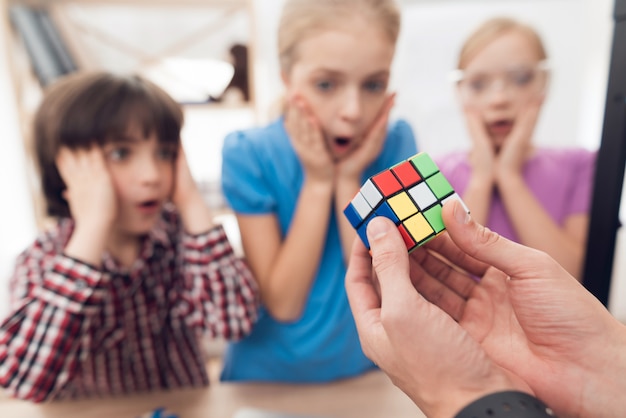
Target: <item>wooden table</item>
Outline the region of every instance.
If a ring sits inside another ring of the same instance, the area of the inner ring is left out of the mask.
[[[294,385],[235,383],[219,383],[215,379],[209,388],[170,391],[115,398],[33,404],[23,401],[0,397],[0,417],[15,418],[135,418],[162,406],[180,418],[231,418],[239,411],[246,408],[252,408],[294,416],[324,418],[376,418],[380,417],[407,418],[419,418],[424,416],[408,397],[393,385],[384,373],[375,371],[359,377],[321,385]]]

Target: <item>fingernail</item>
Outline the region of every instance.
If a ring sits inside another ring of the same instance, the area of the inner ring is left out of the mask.
[[[367,235],[369,240],[375,240],[384,237],[389,231],[389,227],[388,223],[383,220],[383,219],[379,217],[375,217],[375,218],[371,220],[368,224],[367,229]]]
[[[455,201],[454,214],[456,221],[461,224],[466,224],[470,221],[470,217],[469,213],[467,213],[461,202],[457,201]]]

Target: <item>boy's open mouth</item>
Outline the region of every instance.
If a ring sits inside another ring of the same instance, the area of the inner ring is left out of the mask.
[[[153,209],[159,206],[159,201],[157,200],[149,200],[147,201],[141,202],[139,205],[140,208],[145,209]]]

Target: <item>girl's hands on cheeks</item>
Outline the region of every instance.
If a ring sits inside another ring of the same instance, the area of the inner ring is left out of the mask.
[[[396,93],[392,93],[387,96],[378,115],[367,132],[362,142],[356,150],[338,163],[339,177],[350,178],[356,178],[359,182],[363,172],[376,158],[380,153],[383,147],[386,136],[389,117],[390,112],[395,102]]]
[[[72,150],[63,146],[59,151],[56,160],[57,168],[66,186],[63,196],[68,203],[72,217],[78,227],[86,227],[90,229],[99,227],[107,231],[114,222],[117,214],[117,199],[112,180],[107,168],[104,153],[100,147],[93,146],[88,149],[80,149]]]
[[[334,176],[335,167],[331,156],[326,145],[324,137],[318,122],[303,98],[296,94],[290,98],[285,117],[285,127],[289,136],[295,151],[303,166],[306,175],[311,178],[326,182],[332,181]]]
[[[520,113],[510,134],[506,139],[503,144],[497,158],[495,169],[496,176],[500,179],[504,176],[516,175],[520,175],[525,161],[530,154],[532,137],[538,118],[539,113],[543,100],[542,96],[531,100],[527,105]]]
[[[473,175],[476,175],[482,182],[491,183],[494,181],[494,170],[496,157],[494,147],[479,112],[472,107],[466,106],[464,109],[466,123],[472,143],[472,148],[469,157],[469,162],[471,166]]]

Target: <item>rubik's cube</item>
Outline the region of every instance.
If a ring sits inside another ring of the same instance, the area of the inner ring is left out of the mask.
[[[344,210],[345,215],[355,229],[367,248],[371,249],[366,234],[367,223],[376,216],[383,216],[389,218],[397,225],[409,252],[441,233],[445,228],[441,214],[443,204],[450,199],[457,199],[463,202],[428,154],[421,152],[369,178],[363,185],[360,190]],[[467,207],[463,204],[466,211]]]

